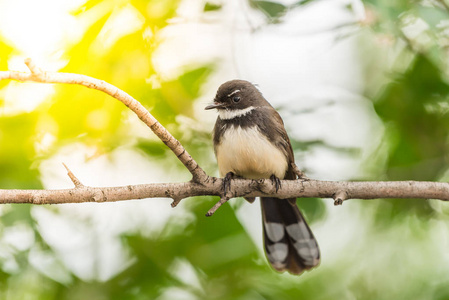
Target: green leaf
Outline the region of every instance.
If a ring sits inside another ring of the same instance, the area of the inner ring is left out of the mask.
[[[276,21],[286,13],[288,9],[288,7],[282,4],[270,1],[258,0],[250,0],[250,5],[264,13],[271,21]]]
[[[203,9],[204,12],[215,11],[220,10],[222,7],[222,5],[212,3],[208,2],[207,1]]]

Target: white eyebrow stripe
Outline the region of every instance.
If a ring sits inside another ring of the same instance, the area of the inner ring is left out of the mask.
[[[229,97],[230,97],[235,94],[241,91],[238,89],[236,90],[235,90],[231,93],[228,95],[226,96]]]

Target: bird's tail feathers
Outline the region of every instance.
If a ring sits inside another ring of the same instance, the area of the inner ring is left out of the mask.
[[[273,268],[279,271],[288,271],[293,274],[299,274],[318,265],[320,261],[320,253],[318,245],[313,234],[296,204],[296,202],[289,199],[265,198],[261,198],[261,203],[263,219],[264,243],[267,257]]]

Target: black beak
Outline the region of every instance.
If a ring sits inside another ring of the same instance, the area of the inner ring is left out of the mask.
[[[209,105],[205,107],[205,110],[208,110],[218,108],[224,107],[227,104],[223,103],[214,102],[214,103]]]

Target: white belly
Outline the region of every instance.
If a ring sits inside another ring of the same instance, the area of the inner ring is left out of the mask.
[[[280,179],[284,178],[288,165],[287,159],[282,151],[273,145],[256,127],[243,129],[240,127],[230,127],[225,132],[219,145],[215,148],[220,175],[225,176],[228,172],[232,172],[237,175],[247,178],[252,179],[268,178],[273,174]]]

